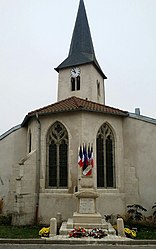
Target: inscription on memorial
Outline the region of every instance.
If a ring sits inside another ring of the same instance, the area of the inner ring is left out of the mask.
[[[80,201],[79,213],[85,214],[88,213],[90,214],[95,213],[95,204],[94,199],[90,198],[81,198]]]

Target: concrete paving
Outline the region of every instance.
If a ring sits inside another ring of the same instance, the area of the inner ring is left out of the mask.
[[[71,248],[78,249],[156,249],[156,240],[134,240],[124,237],[109,235],[101,239],[95,239],[91,237],[85,238],[69,238],[68,236],[62,235],[57,235],[50,238],[34,239],[0,239],[0,249],[73,249]]]
[[[114,249],[156,249],[156,245],[115,245],[108,245],[104,244],[98,245],[71,245],[67,244],[63,245],[58,244],[0,244],[0,249],[73,249],[71,248],[78,249]]]
[[[95,239],[91,237],[85,238],[70,238],[67,236],[58,235],[50,238],[32,239],[0,239],[0,247],[2,244],[2,246],[6,244],[19,244],[24,245],[29,244],[40,245],[48,245],[48,244],[52,246],[53,245],[63,245],[68,247],[70,245],[80,245],[84,246],[89,245],[127,245],[125,246],[132,245],[140,245],[138,246],[145,245],[154,245],[156,249],[156,240],[135,240],[124,237],[108,235],[108,236],[101,239]]]

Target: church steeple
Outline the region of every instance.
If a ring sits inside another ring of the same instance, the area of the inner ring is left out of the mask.
[[[80,0],[79,7],[78,11],[75,25],[72,38],[69,52],[68,56],[56,69],[59,73],[59,70],[64,68],[91,63],[95,66],[105,80],[107,78],[106,77],[102,71],[96,59],[92,40],[89,26],[85,8],[83,0]]]
[[[83,0],[80,0],[77,16],[73,33],[68,56],[57,68],[55,68],[58,73],[59,71],[58,84],[58,101],[74,96],[81,98],[90,100],[98,103],[105,104],[105,95],[104,80],[106,78],[96,59],[95,53],[92,40],[89,26],[85,8]]]
[[[84,53],[93,57],[95,57],[94,49],[93,45],[90,31],[86,13],[84,4],[83,0],[80,0],[80,2],[77,17],[71,43],[70,47],[69,56],[71,56],[75,54],[82,53],[82,54]]]

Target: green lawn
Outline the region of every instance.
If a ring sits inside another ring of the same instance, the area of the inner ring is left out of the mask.
[[[22,227],[9,226],[5,225],[0,225],[0,238],[5,238],[18,239],[39,238],[40,238],[39,233],[38,235],[40,228],[38,227],[32,227],[28,226]],[[137,235],[136,239],[156,239],[156,228],[145,227],[141,227],[138,232]]]
[[[23,227],[18,227],[12,226],[0,225],[0,238],[6,238],[17,239],[15,238],[20,239],[36,238],[40,238],[39,234],[38,234],[40,229],[37,227],[31,227],[27,226]]]
[[[143,228],[140,228],[137,234],[136,240],[137,239],[145,239],[149,240],[154,239],[156,240],[156,228],[145,227],[141,227]]]

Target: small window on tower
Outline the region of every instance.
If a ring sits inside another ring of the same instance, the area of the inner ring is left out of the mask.
[[[75,78],[72,77],[71,80],[71,91],[81,90],[80,89],[80,76],[79,76]]]
[[[29,133],[28,137],[29,135],[28,140],[28,152],[30,153],[32,149],[32,138],[31,131],[29,131]]]
[[[77,79],[77,90],[80,90],[80,76],[79,76],[75,79]]]
[[[97,95],[100,96],[100,83],[97,79]]]
[[[75,91],[75,78],[72,77],[71,80],[71,91]]]
[[[71,79],[71,91],[76,91],[80,90],[80,68],[76,67],[74,68],[72,68],[70,73]]]

